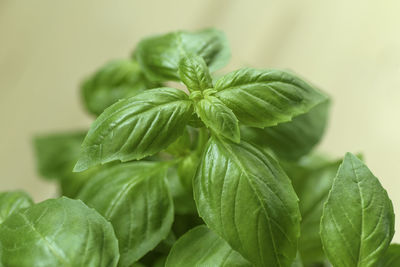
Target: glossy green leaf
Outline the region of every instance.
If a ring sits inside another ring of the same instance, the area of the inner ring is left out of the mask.
[[[201,119],[204,123],[214,134],[227,138],[232,141],[236,143],[240,142],[240,133],[239,128],[238,121],[236,117],[232,111],[221,102],[218,98],[212,96],[208,96],[196,103],[196,112]]]
[[[27,208],[33,205],[33,201],[29,195],[24,192],[20,191],[10,191],[8,192],[0,192],[0,224],[8,217],[15,212],[16,212],[21,209]]]
[[[77,266],[98,267],[106,267],[117,266],[119,256],[118,247],[118,242],[115,236],[114,231],[110,223],[94,210],[89,208],[80,201],[63,197],[59,199],[51,199],[18,211],[6,219],[0,226],[0,262],[5,266],[30,267],[34,266],[43,267],[52,267],[56,266],[65,267]]]
[[[224,76],[217,81],[215,88],[218,92],[214,95],[217,97],[234,112],[240,122],[248,126],[263,128],[276,125],[279,123],[290,121],[295,116],[305,113],[318,104],[326,99],[324,95],[310,85],[294,75],[290,73],[278,70],[262,70],[249,68],[245,68],[230,73]]]
[[[334,179],[332,188],[329,194],[328,199],[324,206],[323,213],[321,220],[321,237],[324,250],[328,258],[334,267],[339,266],[375,266],[378,261],[382,256],[389,245],[394,233],[394,216],[392,204],[385,190],[381,185],[378,180],[362,162],[355,156],[350,153],[347,153]]]
[[[242,127],[242,134],[245,139],[262,146],[270,148],[274,151],[279,158],[289,160],[295,160],[309,153],[320,141],[325,131],[328,119],[328,113],[330,101],[326,100],[312,108],[310,111],[304,114],[294,117],[292,121],[281,123],[275,126],[269,127],[263,129],[248,127]]]
[[[201,90],[201,91],[213,87],[212,79],[207,66],[203,58],[199,56],[193,55],[186,55],[188,56],[183,56],[179,63],[178,72],[181,81],[188,87],[189,91]]]
[[[112,223],[117,237],[119,241],[120,253],[121,256],[119,266],[129,266],[135,262],[152,249],[162,240],[168,235],[173,221],[173,203],[165,180],[166,172],[166,167],[164,163],[150,162],[146,162],[142,161],[117,165],[101,171],[86,184],[78,197],[84,201],[87,205],[94,208],[108,220]]]
[[[167,259],[165,267],[181,267],[204,266],[212,266],[217,267],[221,266],[230,267],[237,267],[241,266],[251,267],[252,265],[239,254],[235,251],[219,236],[205,226],[201,225],[194,228],[182,236],[173,246]]]
[[[195,32],[179,31],[170,33],[163,35],[154,36],[143,40],[139,43],[134,55],[146,74],[153,80],[163,81],[170,80],[179,80],[178,68],[181,57],[190,54],[201,56],[209,67],[212,72],[224,66],[228,61],[230,57],[230,50],[225,35],[220,31],[213,29],[207,29]]]
[[[383,256],[378,266],[381,267],[395,267],[400,266],[400,245],[398,244],[391,244]]]
[[[141,159],[147,156],[152,155],[165,148],[176,140],[183,132],[193,112],[192,102],[188,98],[187,94],[180,90],[171,88],[159,88],[148,90],[131,98],[119,101],[104,111],[96,120],[92,125],[83,143],[80,158],[75,167],[74,171],[82,171],[92,166],[118,160],[123,162],[133,160]]]
[[[257,147],[243,141],[239,144],[230,143],[212,138],[206,148],[194,181],[194,195],[199,213],[209,227],[216,232],[228,242],[232,248],[236,250],[256,266],[290,266],[297,253],[297,242],[300,232],[300,215],[297,198],[290,181],[275,159]]]
[[[136,61],[128,59],[112,60],[106,64],[90,77],[85,80],[81,87],[83,102],[89,112],[95,115],[101,114],[105,109],[119,100],[122,99],[131,97],[147,89],[152,88],[159,87],[159,84],[151,82],[146,78]]]

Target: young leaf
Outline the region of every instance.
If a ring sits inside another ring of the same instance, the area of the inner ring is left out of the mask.
[[[362,162],[355,156],[350,153],[347,153],[334,179],[332,188],[329,194],[328,199],[324,206],[323,213],[321,220],[321,238],[325,253],[333,266],[374,266],[382,256],[389,245],[394,233],[394,216],[392,204],[386,192],[381,185],[378,180]]]
[[[269,155],[258,148],[243,141],[239,144],[225,142],[212,137],[206,148],[194,181],[194,195],[199,213],[209,227],[216,232],[228,242],[231,247],[239,252],[247,259],[256,266],[289,266],[295,257],[297,250],[297,242],[300,230],[300,216],[297,197],[289,179],[276,161]]]
[[[175,80],[179,80],[178,67],[182,56],[189,54],[201,56],[209,67],[210,71],[214,71],[224,66],[228,61],[230,57],[230,50],[225,36],[222,32],[215,29],[208,29],[195,32],[179,31],[157,36],[151,37],[143,40],[139,43],[134,55],[145,72],[151,79],[160,81]]]
[[[117,237],[119,241],[120,255],[120,259],[119,266],[130,266],[153,248],[168,235],[173,221],[173,208],[172,199],[165,181],[166,167],[162,163],[146,162],[136,162],[132,163],[120,164],[113,167],[101,171],[86,184],[78,197],[84,201],[87,205],[94,208],[108,220],[112,223]]]
[[[188,98],[187,94],[180,90],[171,88],[159,88],[148,90],[131,98],[119,101],[104,111],[96,120],[92,125],[83,143],[80,158],[75,166],[74,171],[82,171],[92,166],[105,163],[116,160],[127,161],[141,159],[147,156],[155,154],[165,148],[177,139],[183,132],[193,112],[192,102]]]
[[[325,100],[311,109],[310,111],[304,114],[294,117],[292,121],[281,123],[275,126],[269,127],[263,129],[248,127],[241,127],[243,138],[259,145],[270,148],[274,151],[279,158],[287,160],[295,160],[309,153],[320,141],[324,133],[327,123],[328,117],[329,101]]]
[[[240,133],[239,128],[238,121],[236,117],[231,110],[222,103],[218,98],[212,96],[208,96],[196,103],[196,112],[201,119],[204,123],[214,134],[222,136],[236,143],[240,142]]]
[[[379,267],[391,267],[400,266],[400,245],[398,244],[391,244],[383,256],[380,262]]]
[[[183,56],[179,63],[178,72],[181,81],[188,87],[189,91],[194,91],[199,90],[201,91],[213,87],[212,80],[209,70],[203,58],[199,56],[193,55],[186,55],[188,56]]]
[[[8,217],[15,212],[16,212],[21,209],[31,207],[29,206],[33,205],[33,201],[29,195],[24,192],[20,191],[11,191],[9,192],[1,192],[0,195],[0,224]]]
[[[51,199],[18,211],[6,219],[0,226],[0,247],[1,263],[5,266],[29,267],[34,266],[58,266],[67,267],[74,266],[103,267],[117,266],[119,256],[118,243],[111,224],[107,221],[94,210],[89,208],[80,201],[63,197],[59,199]]]
[[[249,68],[245,68],[230,73],[224,76],[217,81],[215,88],[218,92],[214,95],[217,97],[234,112],[240,122],[248,126],[263,128],[276,125],[283,122],[290,121],[293,117],[307,112],[316,105],[326,99],[324,95],[314,88],[299,78],[290,73],[277,70],[261,70]]]
[[[235,251],[220,237],[205,226],[201,225],[192,229],[182,236],[173,246],[167,259],[165,267],[178,267],[201,266],[212,266],[217,267],[221,266],[232,267],[251,267],[252,265],[239,254]]]
[[[81,87],[83,102],[89,112],[95,115],[99,115],[109,106],[121,99],[131,97],[147,89],[152,88],[159,87],[159,84],[151,82],[145,77],[138,64],[135,60],[125,59],[120,59],[109,62],[89,78],[85,80]]]

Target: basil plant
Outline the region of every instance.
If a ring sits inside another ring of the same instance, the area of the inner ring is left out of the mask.
[[[81,89],[84,106],[95,117],[90,129],[38,136],[34,140],[38,172],[45,178],[57,181],[61,197],[36,203],[23,191],[0,193],[0,267],[51,266],[137,266],[191,267],[196,266],[254,266],[259,267],[332,266],[339,267],[400,266],[400,245],[391,244],[394,231],[394,215],[392,203],[385,190],[359,156],[348,153],[341,159],[334,159],[313,150],[322,137],[327,123],[330,101],[328,95],[291,72],[274,69],[243,68],[218,77],[213,73],[229,62],[230,50],[225,35],[214,28],[195,32],[179,31],[147,38],[139,42],[130,57],[109,62],[82,83]],[[186,89],[173,88],[179,81]]]

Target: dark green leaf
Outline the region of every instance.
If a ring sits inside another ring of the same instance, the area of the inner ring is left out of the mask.
[[[144,71],[151,79],[160,81],[173,80],[179,80],[178,70],[179,62],[183,56],[190,54],[201,56],[209,67],[212,72],[224,66],[228,61],[230,57],[230,50],[225,35],[220,31],[213,29],[207,29],[195,32],[179,31],[147,38],[140,42],[134,55],[137,59]]]
[[[398,244],[391,244],[383,256],[380,262],[379,267],[395,267],[400,266],[400,245]]]
[[[297,250],[297,242],[300,232],[300,215],[297,198],[289,179],[276,161],[269,155],[258,148],[243,141],[239,144],[229,143],[212,138],[205,151],[194,181],[194,193],[197,207],[200,215],[209,227],[215,231],[229,243],[231,247],[239,252],[256,266],[289,266],[295,257]]]
[[[29,206],[33,205],[33,201],[29,195],[24,192],[20,191],[10,191],[8,192],[1,192],[0,195],[0,224],[8,217],[15,212],[16,212],[21,209],[31,207]]]
[[[75,166],[74,171],[82,171],[92,166],[105,163],[116,160],[127,161],[141,159],[147,156],[152,155],[165,148],[177,139],[183,132],[193,112],[192,102],[188,98],[187,94],[180,90],[171,88],[158,88],[156,89],[148,90],[131,98],[119,101],[104,111],[96,120],[92,125],[82,145],[82,149],[79,161]]]
[[[299,78],[290,73],[277,70],[264,70],[245,68],[230,73],[224,76],[217,81],[215,88],[218,92],[214,95],[221,99],[223,103],[229,107],[235,114],[240,122],[248,126],[263,128],[276,125],[279,123],[290,121],[293,117],[307,112],[312,108],[326,99],[324,95],[314,88]]]
[[[205,98],[196,103],[196,112],[204,123],[214,134],[222,136],[236,143],[240,142],[240,133],[239,128],[238,121],[236,117],[232,111],[221,102],[218,98],[211,96],[206,96]]]
[[[237,267],[242,266],[251,267],[252,265],[239,254],[230,247],[223,239],[203,225],[194,228],[181,237],[173,246],[167,259],[165,267],[181,267],[204,266],[210,266],[217,267],[222,266],[231,267],[235,266]]]
[[[167,166],[163,163],[147,162],[142,161],[133,163],[119,164],[113,167],[101,171],[86,184],[78,197],[84,201],[88,206],[93,207],[108,220],[112,223],[117,237],[119,241],[120,253],[120,266],[129,266],[139,259],[158,244],[162,240],[168,235],[173,221],[173,206],[172,199],[165,181],[166,169]]]
[[[109,106],[121,99],[131,97],[149,88],[159,87],[159,84],[151,82],[144,75],[136,61],[128,59],[122,59],[109,62],[89,78],[82,84],[81,89],[84,104],[89,112],[95,115],[99,115]]]
[[[248,140],[259,145],[271,148],[276,153],[279,158],[289,160],[295,160],[309,153],[320,141],[324,133],[327,123],[328,117],[329,101],[326,100],[316,106],[306,113],[293,118],[293,120],[288,122],[279,124],[275,126],[262,129],[246,127],[242,127],[242,135]]]
[[[188,56],[183,56],[179,63],[178,73],[181,81],[188,87],[189,91],[202,90],[208,89],[213,87],[212,83],[212,79],[207,66],[203,58],[199,56],[191,55],[186,55]]]
[[[386,192],[381,185],[378,180],[362,162],[355,156],[350,153],[347,153],[334,179],[332,188],[329,194],[328,199],[324,206],[323,213],[321,220],[321,238],[325,253],[333,266],[375,266],[378,261],[382,256],[389,245],[394,233],[394,216],[392,204]]]
[[[66,267],[77,266],[100,267],[117,266],[119,256],[118,249],[118,243],[111,224],[107,221],[94,210],[89,208],[80,201],[63,197],[59,199],[51,199],[18,211],[6,219],[0,226],[0,247],[1,263],[6,266],[30,267],[34,266],[49,267],[59,266]]]

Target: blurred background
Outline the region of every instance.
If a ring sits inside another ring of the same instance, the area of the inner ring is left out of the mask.
[[[387,190],[394,204],[395,211],[400,217],[400,155],[400,104],[400,15],[400,0],[377,1],[351,0],[322,1],[318,0],[247,0],[200,0],[146,1],[118,0],[108,1],[0,0],[0,190],[24,189],[38,201],[57,195],[55,185],[39,179],[36,173],[31,142],[34,135],[50,132],[88,128],[92,119],[81,107],[78,87],[81,80],[109,60],[127,57],[140,39],[148,35],[183,29],[194,30],[206,27],[217,27],[225,32],[231,44],[232,60],[223,71],[228,71],[245,66],[291,69],[329,93],[334,99],[329,127],[319,149],[341,158],[345,152],[363,152],[368,165]],[[396,235],[395,240],[400,241],[400,234]],[[396,227],[400,230],[400,219]]]

